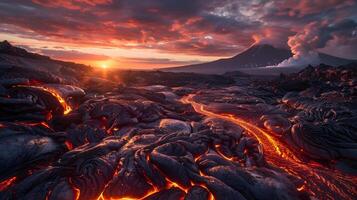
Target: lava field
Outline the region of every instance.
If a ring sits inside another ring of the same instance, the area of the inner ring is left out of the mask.
[[[13,67],[1,68],[0,79],[0,199],[9,200],[21,199],[52,200],[125,200],[133,199],[154,200],[184,200],[285,199],[355,199],[357,195],[357,103],[357,68],[353,65],[334,67],[322,65],[315,67],[308,67],[298,73],[267,80],[263,78],[233,74],[217,76],[152,72],[123,74],[128,79],[122,82],[110,81],[85,75],[69,78]]]

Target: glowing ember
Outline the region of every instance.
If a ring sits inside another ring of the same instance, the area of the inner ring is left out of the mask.
[[[47,88],[43,87],[44,90],[50,93],[55,97],[56,97],[62,106],[63,106],[64,110],[64,115],[65,115],[71,112],[72,110],[72,109],[60,95],[54,90]]]
[[[73,144],[69,141],[65,141],[65,144],[68,149],[68,150],[72,150],[73,148]]]
[[[45,127],[49,129],[51,129],[51,127],[45,122],[33,122],[35,123],[27,122],[17,122],[15,123],[19,125],[32,126],[41,126]]]
[[[181,186],[177,183],[172,181],[167,178],[166,179],[167,183],[168,181],[168,188],[175,187],[179,188],[186,193],[188,192],[188,189]]]
[[[66,115],[72,111],[72,109],[67,103],[60,95],[59,93],[58,95],[58,92],[50,88],[45,87],[41,86],[32,86],[30,87],[37,88],[41,89],[49,93],[57,99],[58,101],[62,106],[64,110],[63,114]]]
[[[78,200],[80,196],[80,190],[79,189],[74,187],[73,189],[74,189],[75,196],[75,200]]]
[[[2,191],[9,187],[13,183],[16,181],[16,177],[12,177],[12,178],[5,180],[1,182],[0,183],[0,191]]]
[[[295,156],[291,150],[278,140],[273,138],[268,132],[244,120],[232,115],[222,114],[217,114],[210,111],[206,110],[204,105],[197,103],[193,100],[194,95],[191,94],[181,99],[182,103],[191,104],[195,110],[197,112],[207,116],[228,120],[237,124],[249,132],[248,133],[256,138],[264,149],[264,155],[267,162],[272,165],[281,169],[300,180],[304,180],[304,185],[297,187],[297,191],[307,191],[312,196],[318,198],[327,196],[332,199],[335,199],[334,193],[340,194],[343,198],[348,199],[351,193],[356,195],[356,189],[353,184],[357,181],[356,177],[345,175],[337,171],[332,170],[325,167],[303,162]],[[323,184],[320,186],[316,183]]]
[[[141,200],[146,198],[155,193],[159,191],[159,189],[158,191],[155,187],[154,189],[146,194],[142,197],[138,199],[138,198],[125,197],[119,198],[115,198],[111,197],[107,198],[104,197],[103,193],[96,199],[99,200]]]
[[[300,191],[304,190],[305,186],[306,185],[302,185],[302,186],[296,189],[299,191]]]

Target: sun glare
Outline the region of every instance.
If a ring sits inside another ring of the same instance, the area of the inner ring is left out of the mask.
[[[101,64],[100,67],[104,69],[108,68],[108,65],[106,64]]]
[[[102,61],[97,61],[93,63],[92,64],[98,68],[101,69],[106,69],[113,68],[114,65],[115,67],[115,62],[112,60],[100,60]]]

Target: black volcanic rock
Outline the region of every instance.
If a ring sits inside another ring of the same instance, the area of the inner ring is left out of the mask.
[[[22,48],[11,45],[7,40],[0,42],[0,80],[3,76],[7,77],[12,76],[47,82],[60,82],[64,81],[71,84],[90,72],[91,72],[92,68],[88,66],[71,62],[56,60],[46,56],[35,53],[28,52],[28,51]],[[58,80],[52,81],[42,80],[47,78],[51,77],[52,80],[54,76]],[[25,71],[29,73],[17,73],[17,70],[21,71]],[[61,79],[61,81],[57,81]]]
[[[346,175],[339,172],[356,171],[356,112],[356,65],[335,67],[324,65],[309,67],[296,74],[282,76],[276,79],[264,79],[233,72],[223,75],[201,75],[192,73],[142,72],[122,72],[116,80],[114,70],[105,78],[111,80],[99,82],[106,86],[89,82],[78,82],[68,86],[63,80],[73,72],[80,81],[83,75],[90,77],[94,75],[66,65],[60,65],[61,61],[49,59],[36,61],[29,66],[22,66],[27,62],[18,62],[19,66],[0,66],[0,172],[0,199],[61,199],[65,200],[118,199],[183,199],[187,200],[204,199],[228,200],[246,199],[352,199],[356,196],[354,176]],[[271,47],[263,46],[247,53],[246,58],[250,59]],[[0,58],[29,61],[34,59],[0,53]],[[8,42],[3,42],[3,49],[17,53]],[[35,63],[52,62],[42,69]],[[57,66],[56,70],[37,72],[52,67]],[[66,73],[58,73],[57,69],[65,69]],[[57,72],[57,77],[49,76]]]
[[[243,171],[247,168],[266,166],[259,142],[251,137],[239,126],[216,119],[204,119],[191,111],[191,107],[176,101],[166,101],[161,92],[170,88],[154,86],[131,88],[119,85],[110,92],[99,95],[87,95],[74,88],[51,84],[52,88],[68,103],[74,98],[65,98],[69,95],[86,95],[79,107],[72,106],[71,116],[51,111],[54,120],[60,115],[62,120],[73,124],[60,127],[64,122],[52,120],[36,123],[30,123],[17,117],[21,122],[8,123],[0,118],[1,148],[7,154],[1,154],[6,165],[2,169],[8,172],[0,181],[11,182],[0,190],[0,199],[45,199],[46,195],[54,199],[98,199],[102,194],[105,199],[126,197],[146,199],[197,199],[197,195],[206,200],[211,194],[217,199],[242,199],[258,195],[254,185],[242,182],[249,193],[242,192],[237,189],[238,183],[227,182],[224,176],[234,174],[234,171]],[[34,86],[15,86],[15,88],[25,87],[27,90],[11,89],[10,96],[5,100],[14,102],[19,100],[46,103],[42,108],[46,111],[55,108],[63,110],[62,105],[43,91],[27,91]],[[287,187],[287,191],[296,190],[289,180],[282,180],[282,184]],[[233,170],[229,173],[214,172],[215,168]],[[11,117],[17,115],[7,112],[1,115]],[[55,160],[48,160],[42,167],[42,160],[46,160],[50,156]],[[268,179],[274,178],[268,174],[259,174]],[[287,198],[292,199],[297,194],[289,193]],[[13,168],[19,163],[27,168]],[[16,182],[10,181],[13,175],[17,175]],[[20,157],[27,151],[32,154]],[[229,180],[245,179],[244,173],[242,177]],[[275,191],[277,186],[266,189]],[[35,167],[36,171],[24,171]],[[271,194],[272,198],[278,199],[276,194]],[[188,193],[184,192],[183,188],[187,189]],[[264,186],[270,184],[262,182]],[[206,172],[207,176],[201,174]]]
[[[173,87],[185,85],[193,85],[197,86],[202,85],[228,85],[234,83],[234,80],[230,77],[226,77],[215,75],[200,75],[193,73],[173,73],[158,71],[118,71],[118,75],[123,83],[129,85],[163,85]]]
[[[37,54],[28,52],[28,51],[22,48],[17,47],[13,46],[6,40],[2,42],[0,42],[0,54],[6,54],[14,56],[24,57],[25,58],[38,59],[42,59],[46,60],[50,59],[50,57]]]

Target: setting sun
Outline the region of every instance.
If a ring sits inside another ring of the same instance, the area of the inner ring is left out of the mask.
[[[143,0],[0,0],[0,199],[18,199],[135,200],[173,199],[232,200],[241,199],[344,200],[357,199],[357,106],[356,102],[357,72],[357,0]]]
[[[104,60],[102,61],[91,63],[98,68],[104,69],[113,68],[114,65],[115,67],[116,63],[115,63],[111,60]]]
[[[104,69],[108,68],[108,65],[106,64],[101,64],[100,67]]]

